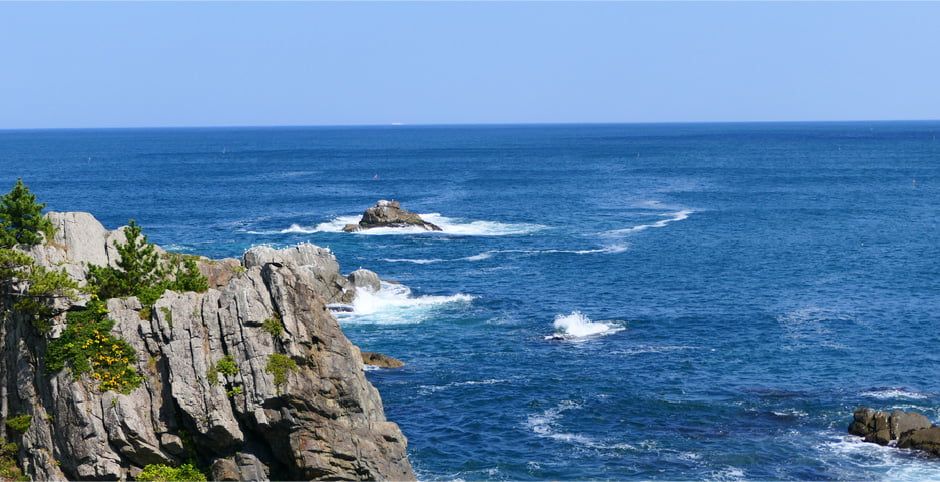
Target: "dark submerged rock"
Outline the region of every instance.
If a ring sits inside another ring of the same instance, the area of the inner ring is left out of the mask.
[[[420,227],[428,231],[442,231],[441,227],[425,221],[418,215],[412,212],[402,209],[399,202],[393,201],[379,200],[375,206],[369,208],[364,212],[358,225],[349,224],[344,227],[343,231],[352,232],[381,227]]]

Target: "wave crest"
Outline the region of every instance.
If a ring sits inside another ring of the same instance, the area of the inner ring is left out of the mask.
[[[607,323],[593,322],[589,318],[578,311],[574,311],[568,315],[556,315],[553,325],[555,331],[553,335],[546,336],[545,339],[564,340],[575,340],[607,335],[621,331],[626,329],[622,326]]]

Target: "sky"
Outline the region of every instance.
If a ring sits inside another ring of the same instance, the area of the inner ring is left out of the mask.
[[[564,123],[867,120],[940,119],[940,3],[934,2],[357,2],[0,2],[0,129],[99,127]]]

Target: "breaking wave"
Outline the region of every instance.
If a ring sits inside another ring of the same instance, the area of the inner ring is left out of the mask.
[[[607,335],[621,331],[625,329],[623,326],[605,323],[593,322],[586,316],[577,311],[575,311],[568,315],[556,315],[553,325],[555,330],[554,334],[546,336],[545,339],[562,340],[576,340]]]
[[[546,229],[547,226],[525,223],[503,223],[491,221],[470,221],[461,219],[444,217],[437,213],[420,214],[421,218],[440,227],[443,234],[470,236],[497,236],[526,234]],[[361,218],[358,214],[351,216],[339,216],[327,222],[321,223],[310,229],[302,228],[294,224],[291,228],[299,231],[283,231],[308,233],[321,232],[341,232],[347,224],[357,224]],[[366,235],[421,234],[434,232],[427,231],[419,227],[405,227],[401,228],[375,228],[355,233]]]
[[[380,290],[376,292],[365,289],[358,290],[356,298],[351,305],[331,305],[335,312],[336,317],[343,323],[356,324],[408,324],[419,323],[433,316],[434,311],[445,306],[455,304],[468,304],[475,298],[471,295],[459,294],[448,296],[435,296],[431,295],[413,296],[411,289],[404,285],[386,282],[382,282]]]

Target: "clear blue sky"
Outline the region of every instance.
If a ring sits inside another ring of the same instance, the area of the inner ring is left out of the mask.
[[[705,3],[565,2],[193,3],[0,3],[0,128],[185,126],[508,123],[940,119],[940,3],[812,2]]]

